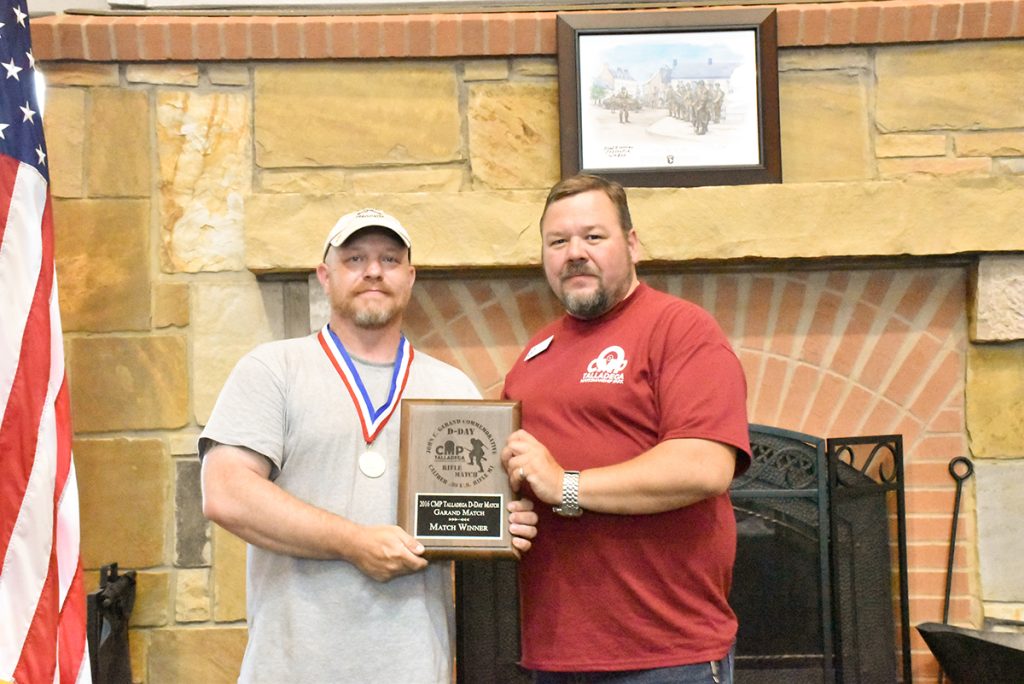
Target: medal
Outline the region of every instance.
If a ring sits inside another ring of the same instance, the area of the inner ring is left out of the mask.
[[[398,406],[407,383],[414,353],[411,345],[402,334],[396,354],[390,387],[386,401],[379,407],[374,407],[356,367],[339,339],[326,324],[317,335],[317,339],[342,381],[355,407],[361,423],[362,431],[368,450],[358,458],[359,470],[366,476],[372,478],[380,477],[386,471],[386,461],[380,454],[370,450],[370,446],[385,427]]]
[[[367,451],[360,455],[358,462],[359,470],[366,476],[370,478],[378,478],[385,472],[386,464],[384,457],[378,453],[371,451]]]

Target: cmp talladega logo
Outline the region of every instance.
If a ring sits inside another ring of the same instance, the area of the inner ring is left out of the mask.
[[[429,470],[440,482],[449,487],[458,488],[470,487],[485,481],[499,464],[498,445],[488,429],[479,423],[469,419],[451,419],[439,425],[427,442],[427,450],[432,460],[429,465]]]
[[[591,360],[579,383],[591,383],[624,384],[624,370],[628,363],[624,351],[621,347],[612,345],[606,348],[595,358]]]

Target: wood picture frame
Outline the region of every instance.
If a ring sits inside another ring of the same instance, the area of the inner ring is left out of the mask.
[[[561,171],[564,178],[583,171],[613,179],[628,187],[680,187],[766,183],[782,181],[778,92],[777,30],[775,9],[734,9],[560,13],[557,18],[558,71],[561,144]]]

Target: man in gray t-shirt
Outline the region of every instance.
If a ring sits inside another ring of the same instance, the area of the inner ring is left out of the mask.
[[[450,563],[427,563],[421,543],[395,524],[400,427],[398,417],[401,398],[479,399],[479,393],[464,373],[412,348],[401,333],[402,318],[415,279],[409,234],[395,218],[373,208],[343,216],[328,235],[317,274],[331,305],[331,322],[315,335],[261,345],[237,363],[198,442],[203,465],[203,505],[206,516],[248,542],[247,597],[249,636],[239,682],[397,682],[445,684],[451,681],[453,614]],[[521,553],[529,549],[537,518],[528,500],[509,504],[514,547]]]

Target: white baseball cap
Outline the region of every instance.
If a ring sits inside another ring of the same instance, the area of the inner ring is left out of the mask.
[[[323,253],[324,257],[331,246],[339,247],[354,234],[362,229],[372,227],[380,227],[391,231],[407,248],[411,249],[411,241],[408,231],[396,218],[382,211],[371,208],[364,208],[341,217],[330,231],[325,241]]]

